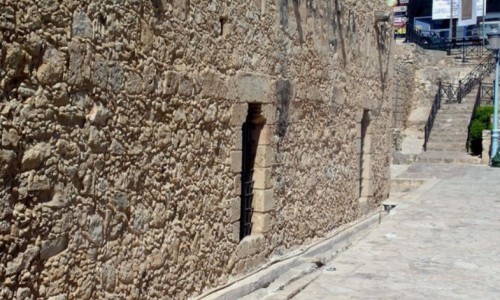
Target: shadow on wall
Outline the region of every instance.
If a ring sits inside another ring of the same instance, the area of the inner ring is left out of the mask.
[[[342,34],[344,31],[341,18],[342,9],[339,3],[339,0],[335,0],[335,8],[336,16],[338,27],[338,34],[337,34],[340,40],[340,43],[344,66],[347,64],[347,56],[345,46],[345,42],[344,38]]]
[[[392,29],[389,23],[376,23],[375,27],[377,42],[379,68],[379,72],[381,84],[382,92],[385,93],[386,89],[387,80],[389,76],[389,68],[384,66],[387,61],[384,61],[384,58],[387,58],[387,54],[390,46],[386,44],[391,41],[391,31]]]
[[[277,108],[279,116],[278,115],[277,131],[278,135],[281,139],[285,137],[289,124],[289,116],[290,104],[292,100],[293,94],[292,85],[290,81],[282,79],[277,82],[277,97],[278,99],[277,104]]]

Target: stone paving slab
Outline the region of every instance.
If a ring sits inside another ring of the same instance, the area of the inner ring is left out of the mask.
[[[415,165],[399,176],[408,176],[412,174],[418,176],[437,175],[433,186],[415,197],[406,197],[379,226],[372,231],[363,239],[329,263],[320,276],[292,299],[298,300],[325,299],[500,299],[500,169],[494,169],[482,166],[457,166]]]

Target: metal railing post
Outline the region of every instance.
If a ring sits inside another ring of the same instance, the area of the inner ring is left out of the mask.
[[[457,102],[460,103],[461,103],[462,99],[462,80],[459,80],[459,85],[457,93]]]
[[[462,42],[462,63],[465,63],[465,54],[466,56],[465,51],[466,49],[465,44],[466,43]]]
[[[441,95],[442,85],[442,81],[440,80],[438,84],[438,109],[442,108],[441,107]]]

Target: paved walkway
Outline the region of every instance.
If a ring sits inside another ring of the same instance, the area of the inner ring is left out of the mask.
[[[384,221],[363,239],[329,263],[320,276],[292,299],[297,300],[326,299],[500,299],[500,170],[483,166],[463,165],[416,165],[397,176],[403,178],[436,178],[427,182],[415,191],[398,200],[399,204]]]

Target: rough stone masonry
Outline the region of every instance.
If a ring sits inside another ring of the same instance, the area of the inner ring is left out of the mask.
[[[391,145],[391,57],[392,29],[389,22],[376,22],[375,11],[388,11],[385,1],[329,0],[105,0],[2,0],[0,7],[0,135],[0,299],[186,299],[223,284],[260,266],[273,256],[285,254],[374,209],[387,196]],[[251,234],[240,240],[242,149],[242,126],[252,108],[261,130],[251,139],[254,146],[253,207]]]

